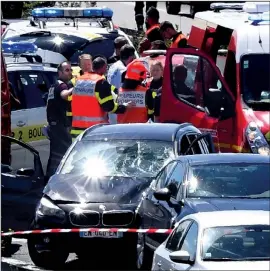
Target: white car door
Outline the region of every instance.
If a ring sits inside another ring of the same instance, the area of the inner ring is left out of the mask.
[[[181,245],[184,237],[192,222],[191,220],[186,220],[179,224],[175,230],[166,241],[160,246],[158,248],[155,253],[155,255],[153,263],[152,270],[158,271],[165,270],[163,271],[180,270],[186,270],[184,269],[177,269],[179,264],[172,261],[169,256],[171,252],[177,251]]]

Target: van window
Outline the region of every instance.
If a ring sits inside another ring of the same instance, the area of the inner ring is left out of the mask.
[[[177,98],[181,100],[189,103],[196,106],[200,104],[196,100],[197,92],[196,94],[197,89],[195,84],[198,70],[199,57],[195,56],[175,54],[172,58],[172,62],[173,64],[171,68],[172,69],[173,87],[173,91]]]
[[[205,111],[206,106],[209,106],[209,91],[218,90],[223,91],[223,86],[219,79],[218,75],[207,60],[202,57],[196,56],[184,55],[182,54],[183,59],[182,64],[179,60],[179,64],[176,64],[176,61],[172,60],[172,62],[175,62],[171,69],[173,81],[173,89],[174,93],[178,99],[196,107],[197,109]],[[175,54],[172,58],[179,58],[180,54]],[[212,111],[207,112],[210,116]],[[211,99],[213,99],[213,95],[211,95]],[[210,101],[213,103],[214,101]]]

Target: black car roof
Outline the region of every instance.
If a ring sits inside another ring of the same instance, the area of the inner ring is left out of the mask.
[[[269,164],[270,160],[269,156],[265,156],[257,154],[234,153],[233,153],[216,153],[212,154],[207,154],[191,155],[183,156],[176,158],[176,160],[183,161],[183,159],[189,161],[187,162],[191,165],[204,164],[209,164],[230,163],[262,163]]]
[[[98,140],[105,136],[108,140],[113,139],[137,139],[169,141],[171,142],[174,141],[175,136],[177,132],[181,129],[189,129],[196,128],[192,125],[188,123],[179,124],[169,123],[136,123],[132,124],[127,124],[107,125],[103,125],[98,127],[94,127],[87,130],[83,136],[82,140]]]

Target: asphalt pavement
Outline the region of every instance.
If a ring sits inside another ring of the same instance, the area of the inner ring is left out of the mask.
[[[121,269],[126,270],[120,254],[116,255],[110,259],[112,253],[106,253],[105,255],[101,255],[100,259],[91,259],[91,255],[89,255],[89,261],[85,262],[80,262],[75,254],[70,254],[70,255],[63,270],[119,270]],[[10,257],[2,257],[1,262],[1,270],[5,271],[16,270],[43,270],[36,267],[32,262],[28,254],[27,244],[25,239],[13,239],[12,246],[12,253]],[[106,6],[112,9],[114,12],[113,20],[115,24],[123,28],[136,29],[136,25],[134,15],[134,10],[135,2],[98,2],[97,6]],[[168,20],[169,21],[178,27],[178,31],[182,31],[184,34],[189,33],[191,26],[192,20],[188,18],[177,15],[168,15],[166,11],[165,2],[159,2],[157,7],[160,13],[160,21]],[[183,6],[182,12],[188,13],[189,9],[189,6]],[[80,6],[84,7],[87,5],[82,2]]]

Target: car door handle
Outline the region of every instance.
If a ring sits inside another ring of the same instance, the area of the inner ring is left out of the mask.
[[[162,263],[160,262],[158,262],[157,265],[159,267],[161,267]]]
[[[26,122],[22,121],[18,121],[17,124],[18,127],[21,127],[26,125]]]

